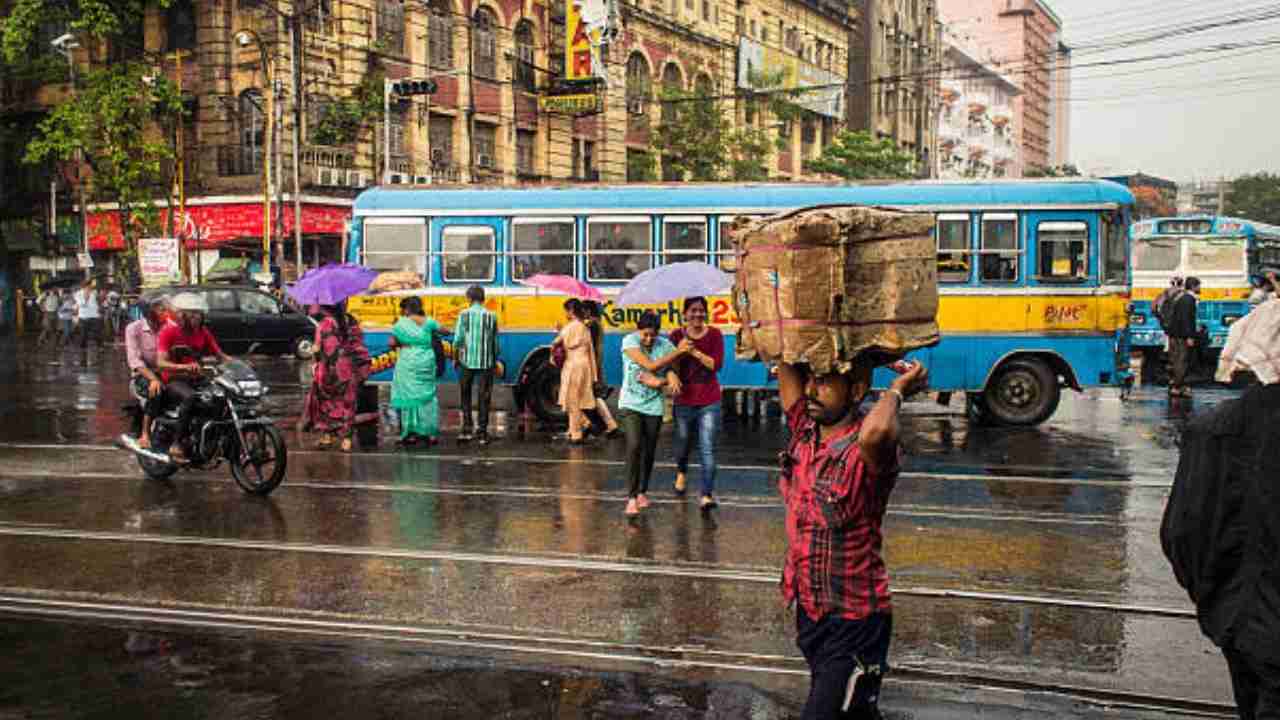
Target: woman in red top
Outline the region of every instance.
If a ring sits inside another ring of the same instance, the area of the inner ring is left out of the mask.
[[[674,401],[673,414],[675,423],[674,448],[678,470],[674,486],[675,494],[683,496],[686,490],[688,460],[692,447],[693,432],[696,426],[701,462],[701,509],[709,510],[717,505],[713,497],[716,472],[715,443],[721,428],[721,390],[717,376],[724,361],[724,342],[721,332],[707,324],[708,304],[704,297],[691,297],[684,301],[683,310],[684,326],[671,333],[671,342],[676,345],[682,356],[671,365],[681,381],[682,390]]]

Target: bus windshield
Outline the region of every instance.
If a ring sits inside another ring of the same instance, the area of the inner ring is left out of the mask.
[[[1189,270],[1193,272],[1245,272],[1245,249],[1243,241],[1234,239],[1230,240],[1188,240],[1188,258]]]
[[[1177,239],[1153,239],[1138,240],[1134,245],[1134,271],[1173,271],[1177,269],[1180,263],[1180,243]]]

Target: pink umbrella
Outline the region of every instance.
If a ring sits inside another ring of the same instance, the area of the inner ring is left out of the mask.
[[[571,276],[556,274],[537,274],[519,281],[523,284],[577,298],[598,301],[604,301],[604,295],[594,287]]]

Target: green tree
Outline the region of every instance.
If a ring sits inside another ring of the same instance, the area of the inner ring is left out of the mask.
[[[1040,165],[1032,165],[1024,170],[1023,176],[1027,178],[1047,178],[1070,177],[1078,177],[1082,174],[1074,164],[1066,164],[1052,167]]]
[[[912,155],[900,149],[889,139],[874,137],[869,131],[852,131],[844,130],[837,134],[830,145],[824,148],[820,156],[806,164],[808,171],[833,175],[850,180],[883,179],[903,179],[915,177],[915,160]]]
[[[75,94],[52,108],[39,124],[36,138],[28,145],[24,160],[28,165],[71,161],[81,154],[88,167],[85,194],[90,202],[116,202],[126,250],[132,257],[136,255],[135,242],[140,232],[157,230],[159,211],[153,200],[159,195],[171,199],[172,185],[169,167],[175,158],[173,131],[184,109],[175,86],[164,78],[149,77],[154,71],[144,63],[126,62],[108,65],[88,71]]]
[[[1226,212],[1230,215],[1269,224],[1280,225],[1280,174],[1262,172],[1243,176],[1231,182],[1230,191],[1226,200]]]
[[[73,2],[50,0],[14,0],[9,6],[7,14],[0,20],[0,54],[8,65],[20,65],[48,56],[50,48],[41,46],[46,39],[42,33],[42,28],[53,27],[75,34],[82,43],[86,41],[108,41],[118,49],[138,53],[143,50],[144,35],[142,31],[145,14],[148,6],[168,7],[170,0],[77,0]]]

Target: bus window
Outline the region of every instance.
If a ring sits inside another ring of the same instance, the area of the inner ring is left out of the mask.
[[[513,278],[519,280],[538,274],[574,275],[574,247],[575,227],[573,218],[518,218],[513,221],[511,271]]]
[[[1181,243],[1178,239],[1162,238],[1136,240],[1134,248],[1134,271],[1161,271],[1165,272],[1177,270],[1181,260]]]
[[[1245,241],[1238,239],[1192,239],[1187,241],[1188,251],[1188,272],[1231,272],[1242,273],[1246,272]]]
[[[652,261],[650,245],[651,231],[651,221],[648,217],[618,216],[618,217],[589,218],[587,230],[588,280],[627,280],[650,268]]]
[[[1128,252],[1126,246],[1126,237],[1125,228],[1121,216],[1117,214],[1113,216],[1103,216],[1102,223],[1104,249],[1100,254],[1103,262],[1102,279],[1104,285],[1123,285],[1128,283]]]
[[[981,270],[980,279],[984,282],[1017,282],[1019,275],[1019,245],[1017,216],[1013,214],[987,214],[982,217],[981,260]]]
[[[425,275],[426,223],[422,218],[388,218],[375,221],[365,220],[363,231],[364,265],[377,270],[414,272],[421,276]]]
[[[967,282],[970,278],[972,255],[970,244],[970,235],[971,222],[968,214],[955,214],[953,215],[939,215],[937,222],[937,248],[938,278],[940,282]]]
[[[450,226],[443,229],[441,255],[443,262],[443,281],[448,282],[492,282],[495,278],[496,250],[494,228],[487,226]]]
[[[1088,276],[1089,234],[1088,224],[1084,222],[1041,222],[1036,227],[1038,266],[1038,279],[1042,281],[1064,281],[1073,282],[1085,280]]]
[[[736,272],[736,257],[732,229],[736,223],[758,219],[762,216],[740,215],[724,215],[718,217],[718,233],[719,241],[717,254],[720,268],[727,273]]]
[[[707,244],[706,218],[697,216],[663,218],[663,253],[661,262],[665,264],[684,261],[705,260]]]

